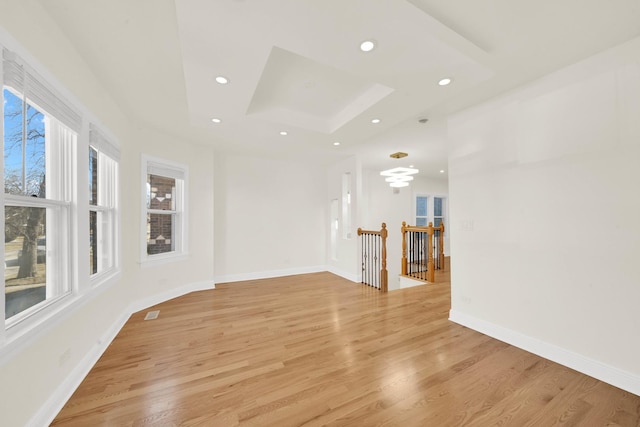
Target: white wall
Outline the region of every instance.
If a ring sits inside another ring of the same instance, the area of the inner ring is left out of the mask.
[[[637,265],[640,254],[640,187],[640,38],[555,73],[522,89],[449,118],[449,171],[452,260],[452,319],[640,394],[640,309],[640,270]]]
[[[30,420],[37,425],[44,425],[49,417],[55,414],[131,312],[152,303],[194,288],[211,287],[213,282],[212,260],[213,256],[213,150],[149,130],[130,121],[114,102],[60,30],[50,19],[38,2],[30,0],[0,2],[0,36],[3,44],[15,44],[21,47],[20,53],[28,60],[35,59],[45,70],[45,78],[53,77],[71,100],[85,106],[101,124],[117,137],[122,152],[121,175],[122,276],[115,281],[94,291],[79,304],[72,306],[64,315],[53,318],[44,329],[0,350],[0,424],[10,426],[25,426]],[[189,221],[190,255],[189,260],[142,269],[139,263],[141,199],[140,189],[142,153],[163,157],[188,165],[191,179],[189,187]],[[89,278],[79,277],[80,284],[86,284]],[[78,246],[89,243],[79,241]]]
[[[216,282],[243,280],[325,270],[325,220],[327,209],[325,202],[326,182],[324,169],[306,163],[235,155],[217,152],[215,162],[215,178],[216,232],[215,253]]]
[[[327,243],[326,259],[329,270],[334,273],[353,281],[360,281],[360,271],[358,261],[358,242],[357,229],[362,225],[362,174],[360,161],[355,156],[351,156],[330,166],[326,174],[327,189],[324,203],[327,209],[324,221],[327,226],[325,236]],[[331,254],[330,223],[330,205],[332,200],[338,200],[339,211],[338,232],[336,243],[336,256],[334,260]],[[347,207],[343,197],[342,184],[344,174],[348,174],[351,178],[351,195],[350,199],[351,209],[351,217],[350,224],[344,224],[342,212]]]

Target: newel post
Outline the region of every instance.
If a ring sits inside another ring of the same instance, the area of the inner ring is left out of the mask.
[[[444,223],[443,221],[440,225],[441,229],[439,237],[439,252],[438,256],[439,260],[439,265],[441,270],[445,270],[444,257],[444,236],[445,228]]]
[[[382,267],[380,275],[381,279],[381,289],[384,293],[388,291],[388,284],[387,259],[387,254],[386,241],[388,233],[386,227],[386,223],[382,223],[380,235],[381,235],[382,251],[381,258],[382,256]]]
[[[407,267],[406,236],[406,222],[404,221],[403,220],[401,229],[402,239],[402,251],[401,270],[401,274],[404,276],[408,275],[407,274]]]
[[[428,237],[428,250],[427,273],[427,282],[435,282],[435,271],[433,253],[433,240],[434,230],[433,223],[429,222],[427,229]]]

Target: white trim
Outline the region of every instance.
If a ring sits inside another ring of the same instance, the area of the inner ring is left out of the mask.
[[[153,295],[131,303],[129,307],[129,315],[152,306],[187,294],[192,292],[215,289],[215,285],[214,281],[204,281],[202,282],[197,282],[170,289],[161,293]]]
[[[573,369],[634,394],[640,396],[640,376],[631,373],[584,356],[553,344],[548,343],[475,317],[452,309],[449,314],[449,320],[477,331],[494,338]]]
[[[188,241],[189,226],[188,221],[188,205],[189,169],[186,165],[171,161],[162,159],[142,153],[141,158],[141,219],[140,251],[139,262],[142,266],[147,263],[159,264],[177,261],[188,257],[189,248]],[[164,175],[176,179],[175,210],[161,212],[173,215],[175,219],[174,226],[174,234],[172,238],[175,242],[174,251],[158,254],[148,255],[146,238],[147,214],[151,212],[147,206],[147,176],[153,168],[166,172]]]
[[[78,294],[71,294],[58,304],[55,304],[43,307],[42,311],[47,312],[42,317],[37,315],[32,316],[24,320],[30,324],[28,327],[16,330],[9,330],[10,333],[6,335],[4,346],[0,347],[0,366],[5,364],[9,360],[49,333],[53,329],[57,327],[81,308],[93,300],[110,287],[119,277],[119,273],[108,279],[100,286],[89,288]]]
[[[131,314],[123,313],[97,342],[75,367],[53,393],[28,422],[26,426],[41,426],[50,425],[66,403],[87,375],[128,320]]]
[[[220,276],[215,277],[215,283],[238,282],[242,281],[255,280],[278,277],[321,272],[327,271],[327,266],[321,265],[319,266],[314,266],[293,268],[278,270],[273,270],[258,272],[235,274]]]
[[[352,273],[341,270],[333,266],[326,266],[326,271],[339,276],[352,282],[357,283],[361,283],[361,280],[357,274]]]
[[[396,289],[404,289],[417,286],[428,285],[427,281],[423,281],[404,276],[400,275],[398,278],[399,287]]]
[[[186,285],[131,303],[112,325],[98,340],[94,347],[89,351],[43,404],[29,421],[26,426],[43,426],[51,423],[87,375],[128,320],[131,315],[146,308],[195,291],[215,289],[213,281],[204,281]]]
[[[180,253],[173,251],[169,252],[147,256],[147,259],[137,262],[143,268],[154,267],[156,266],[179,261],[186,261],[189,257],[189,253]]]

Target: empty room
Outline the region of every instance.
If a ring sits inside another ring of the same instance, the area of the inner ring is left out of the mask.
[[[636,0],[602,1],[272,0],[0,0],[0,35],[2,95],[4,247],[4,327],[0,328],[0,426],[461,426],[640,425],[640,123],[640,5]]]

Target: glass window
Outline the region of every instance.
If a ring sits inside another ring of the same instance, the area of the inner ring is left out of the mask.
[[[422,196],[418,196],[416,200],[416,216],[421,217],[426,217],[427,215],[427,197]]]
[[[147,215],[147,254],[151,255],[175,251],[174,226],[177,213],[175,205],[176,179],[172,178],[149,174],[147,180],[147,187],[149,191],[147,207],[149,211]]]
[[[117,196],[118,162],[112,156],[117,158],[117,152],[113,146],[109,144],[96,127],[91,125],[90,140],[95,146],[89,146],[89,180],[89,261],[90,275],[99,275],[108,273],[117,267],[116,259],[117,239]],[[111,156],[106,154],[102,151],[110,152]]]
[[[0,330],[0,348],[26,338],[31,331],[38,329],[60,311],[53,309],[70,302],[69,296],[83,297],[89,285],[117,267],[117,178],[119,151],[103,137],[92,124],[84,126],[82,114],[60,96],[58,91],[17,54],[0,45],[0,70],[2,105],[0,124],[2,134],[4,199],[2,208],[5,222],[4,265],[4,304],[0,303],[0,310],[4,310],[4,331]],[[85,244],[78,248],[74,244],[85,239],[89,242],[88,262],[91,278],[79,276],[79,271],[86,272]],[[88,158],[78,159],[77,153],[88,146]],[[87,182],[83,173],[88,167]],[[87,204],[86,195],[87,185],[89,191]],[[85,221],[89,213],[88,228]]]
[[[434,226],[438,227],[439,226],[441,225],[444,219],[444,210],[443,208],[444,198],[440,197],[434,197],[434,212],[433,216],[434,220],[433,219]]]
[[[55,117],[38,106],[26,95],[19,91],[23,88],[11,86],[11,81],[3,86],[3,120],[5,132],[3,136],[5,205],[5,323],[8,328],[35,312],[44,305],[57,299],[71,291],[70,272],[63,260],[70,260],[69,243],[70,180],[69,174],[72,146],[76,143],[77,133],[66,126]]]
[[[444,221],[446,223],[446,197],[437,197],[425,195],[417,195],[415,200],[416,226],[428,226],[429,221],[436,227],[440,226]],[[447,232],[445,228],[445,236]]]
[[[145,185],[146,190],[145,201],[145,213],[143,253],[142,258],[148,260],[180,255],[186,252],[186,238],[184,209],[186,169],[181,166],[163,162],[157,159],[147,159],[145,162],[146,166]]]
[[[416,223],[415,221],[416,226],[428,226],[428,196],[416,196]]]

